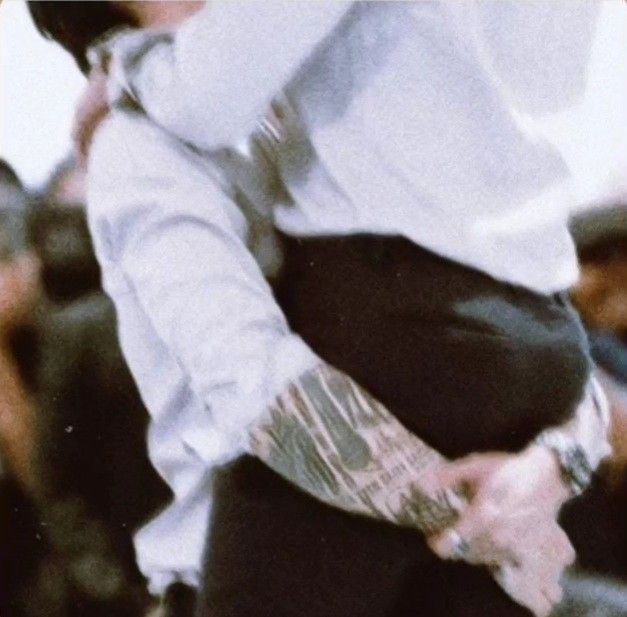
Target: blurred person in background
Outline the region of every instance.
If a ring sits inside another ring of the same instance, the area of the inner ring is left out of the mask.
[[[627,581],[627,447],[627,205],[597,206],[575,217],[572,227],[581,263],[581,278],[572,293],[573,300],[583,319],[590,337],[592,355],[599,367],[599,375],[609,399],[612,416],[612,440],[614,453],[588,493],[580,499],[576,507],[567,508],[563,516],[563,521],[575,543],[580,548],[581,564],[586,570],[610,575]],[[591,521],[603,521],[602,525],[592,525]]]
[[[33,499],[40,489],[34,462],[36,446],[35,429],[36,419],[32,375],[33,371],[24,371],[19,352],[23,347],[22,334],[35,322],[35,311],[41,296],[36,256],[28,242],[27,222],[29,197],[12,169],[3,160],[0,164],[0,465],[2,469],[0,480],[0,612],[4,615],[26,617],[16,608],[17,597],[47,551],[40,532],[38,516],[33,505]]]
[[[608,207],[597,207],[578,217],[573,221],[573,232],[577,243],[582,269],[580,280],[573,292],[573,299],[587,327],[591,341],[591,352],[602,371],[602,375],[614,412],[613,432],[615,447],[615,455],[611,461],[619,468],[627,463],[627,204]]]
[[[192,178],[197,174],[194,174],[192,170],[189,167],[187,168],[182,164],[176,164],[172,163],[172,159],[168,159],[165,154],[162,153],[163,156],[165,160],[170,160],[171,164],[171,169],[167,171],[177,170],[177,168],[180,174],[184,169],[187,169],[188,169],[190,177],[191,178]],[[124,143],[125,141],[124,145],[128,145],[128,139],[130,138],[131,132],[132,131],[126,130],[125,130],[118,135],[118,139]],[[130,13],[136,17],[143,12],[143,8],[139,8],[142,6],[140,5],[136,5],[134,10]],[[147,11],[151,12],[155,12],[159,11],[157,3],[153,3],[150,7],[146,9]],[[228,534],[228,526],[229,528],[228,522],[226,518],[222,518],[221,523],[223,524],[226,531]],[[243,516],[243,512],[238,512],[237,507],[235,507],[235,509],[230,511],[233,514],[241,517]],[[172,179],[173,183],[176,183],[177,181],[181,183],[185,181],[184,177],[180,178],[176,178]],[[236,538],[237,542],[241,542],[243,537],[237,534],[234,534],[234,539]],[[231,570],[227,567],[225,576],[226,575],[227,576],[231,573],[233,573],[232,567],[231,565]],[[262,479],[261,480],[263,484],[263,476],[264,472],[259,471],[259,475],[258,479]],[[289,560],[288,559],[285,563],[286,567],[290,567],[293,563]],[[212,551],[214,547],[215,549],[215,545],[212,541],[212,543],[210,551],[210,555],[213,559]],[[150,135],[153,142],[157,141],[154,137],[155,133],[151,131]],[[159,39],[157,40],[161,41],[165,40],[166,45],[169,39],[166,36],[165,38]],[[153,164],[157,157],[155,156],[150,160],[150,164]],[[245,588],[243,589],[247,589],[249,588],[245,585],[239,585],[239,589]],[[129,188],[126,184],[121,187],[122,190],[126,190]],[[68,32],[67,23],[64,24],[66,35]],[[43,11],[43,9],[36,9],[40,16],[41,18],[41,11]],[[219,529],[213,529],[218,533],[225,533]],[[269,486],[272,485],[272,480],[268,479],[266,480],[269,484]],[[279,593],[278,599],[279,603],[283,599]],[[121,232],[126,233],[130,230],[126,229],[123,229],[119,231],[123,231]],[[187,189],[191,192],[185,194],[187,195],[189,194],[194,195],[194,192],[189,189]],[[189,268],[187,272],[191,275],[192,269],[193,268]],[[258,597],[256,600],[253,596],[252,601],[254,602],[258,602]],[[109,169],[113,169],[115,167],[114,166],[113,162]],[[265,590],[261,593],[265,593],[268,594],[268,590]],[[171,11],[175,11],[176,10],[172,8],[171,4],[170,7]],[[203,182],[199,180],[200,185],[204,185],[204,183]],[[464,572],[464,576],[468,576],[468,572]],[[211,127],[211,123],[209,122],[207,127]],[[131,167],[126,166],[130,169],[132,169],[133,165],[129,166]],[[129,6],[136,4],[134,3],[129,3]],[[108,238],[113,242],[114,238]],[[270,594],[272,591],[272,587],[270,587]],[[307,553],[308,557],[310,557],[310,553]],[[461,606],[459,610],[464,610]],[[312,261],[311,262],[312,265],[315,261],[316,260]],[[65,42],[67,45],[67,36]],[[69,47],[72,47],[72,44],[70,43]],[[224,517],[224,512],[222,512],[222,516]],[[60,37],[62,41],[63,41],[63,37]],[[145,263],[143,267],[147,267]],[[139,130],[136,126],[136,130],[138,131]],[[211,84],[211,80],[209,80],[210,85]],[[245,601],[241,599],[239,599],[243,602]],[[145,152],[141,153],[145,155]],[[189,215],[187,216],[192,216],[193,218],[193,215]],[[172,258],[172,255],[170,255],[170,258]],[[115,298],[115,296],[117,294],[113,294]],[[251,487],[253,484],[255,483],[251,483]],[[451,598],[447,598],[448,601]],[[227,498],[226,497],[228,503],[228,496]],[[157,22],[153,22],[152,21],[153,24]],[[223,499],[225,498],[223,494]],[[224,507],[224,504],[221,505]],[[242,509],[245,511],[245,508]],[[147,22],[147,23],[151,23],[151,22]],[[142,101],[142,103],[144,102],[146,101]],[[448,444],[449,446],[450,448],[450,444]],[[215,528],[215,524],[214,522],[214,526]],[[224,537],[223,535],[223,539],[224,541]],[[415,611],[415,607],[414,605],[414,609]],[[146,7],[146,5],[143,6]],[[114,197],[111,198],[114,199]],[[281,445],[280,442],[279,445]],[[54,11],[54,6],[53,9]],[[58,6],[57,9],[58,11]],[[230,31],[229,34],[230,36]],[[154,147],[154,142],[153,144]],[[123,310],[122,313],[124,312]],[[206,366],[205,369],[207,368]]]
[[[83,191],[59,191],[59,173],[50,180],[51,191],[37,197],[22,192],[18,207],[0,209],[0,234],[4,259],[0,267],[0,359],[1,399],[0,452],[11,473],[2,484],[1,591],[0,612],[8,617],[129,616],[144,615],[147,605],[144,582],[136,568],[130,535],[168,496],[149,463],[143,448],[147,415],[120,352],[115,331],[115,318],[111,304],[101,290],[99,270],[88,233],[83,204],[76,203]],[[30,270],[22,261],[27,255]]]
[[[101,290],[100,269],[94,254],[88,229],[85,208],[85,172],[74,157],[68,157],[59,164],[52,174],[42,192],[41,199],[30,209],[29,222],[30,242],[35,246],[43,264],[42,279],[47,298],[57,304],[64,304],[78,298]]]
[[[86,169],[80,163],[75,156],[72,155],[67,157],[57,165],[47,182],[44,191],[47,202],[61,205],[74,206],[78,208],[84,209],[86,201],[86,197],[85,193],[86,187],[85,180]]]
[[[610,207],[597,207],[577,217],[573,222],[573,231],[582,265],[580,280],[573,294],[574,300],[590,332],[592,348],[598,363],[609,373],[624,384],[627,380],[627,205],[618,205]]]
[[[14,169],[4,160],[0,160],[0,201],[3,209],[7,207],[21,207],[17,202],[24,202],[24,189],[21,182]]]
[[[0,455],[24,488],[33,491],[35,483],[31,467],[32,455],[32,415],[31,402],[14,357],[16,339],[21,329],[32,321],[40,292],[38,259],[28,242],[27,220],[29,203],[27,195],[13,170],[3,160],[0,165],[0,374],[2,381],[1,393],[3,398],[0,413]]]

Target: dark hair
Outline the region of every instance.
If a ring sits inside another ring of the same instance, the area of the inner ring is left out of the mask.
[[[18,189],[22,189],[22,184],[14,169],[4,160],[0,158],[0,184],[4,185],[8,185],[14,187]]]
[[[57,303],[65,303],[100,289],[100,269],[94,253],[84,210],[77,206],[67,206],[50,203],[42,203],[30,211],[28,221],[29,244],[38,255],[42,265],[41,276],[44,289],[47,297]]]
[[[614,259],[623,259],[627,257],[627,204],[622,204],[613,206],[595,207],[580,213],[572,218],[570,222],[570,229],[576,244],[580,259],[585,262],[594,262],[599,263],[608,262]]]
[[[112,28],[123,26],[131,26],[135,28],[138,24],[132,15],[108,1],[37,1],[29,0],[28,5],[31,16],[37,28],[42,35],[57,42],[73,56],[82,72],[86,74],[89,70],[89,64],[86,55],[87,50],[97,38]]]

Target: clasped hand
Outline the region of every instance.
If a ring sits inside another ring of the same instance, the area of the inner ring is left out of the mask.
[[[441,466],[434,472],[433,480],[439,489],[463,491],[468,499],[468,505],[461,513],[455,524],[428,538],[431,549],[443,559],[454,559],[487,566],[492,572],[495,579],[514,600],[530,609],[537,617],[546,617],[562,597],[560,579],[565,568],[574,562],[575,554],[572,545],[556,520],[560,509],[569,496],[569,491],[561,476],[557,462],[550,450],[538,445],[532,445],[518,455],[499,453],[476,454]]]

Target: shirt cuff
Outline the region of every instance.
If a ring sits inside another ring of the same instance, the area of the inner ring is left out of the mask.
[[[209,432],[206,428],[206,415],[192,420],[182,433],[182,438],[204,462],[210,465],[223,464],[240,454],[251,453],[249,438],[251,428],[259,423],[266,415],[278,396],[287,389],[289,385],[309,370],[321,364],[321,359],[296,335],[290,334],[282,337],[274,343],[270,362],[274,363],[264,371],[265,379],[260,383],[252,368],[249,384],[244,377],[235,385],[236,392],[230,387],[211,392],[210,409],[204,410],[211,415],[214,431]]]

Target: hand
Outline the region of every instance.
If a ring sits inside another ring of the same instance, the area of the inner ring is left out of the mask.
[[[75,112],[72,136],[79,164],[84,165],[87,160],[92,140],[96,130],[102,121],[108,114],[110,110],[107,98],[107,75],[102,69],[93,69],[90,74],[88,83]]]
[[[521,529],[521,542],[526,547],[522,563],[516,564],[510,562],[491,568],[495,580],[510,597],[523,606],[527,607],[536,617],[547,617],[561,600],[563,595],[560,580],[564,569],[574,561],[575,553],[566,535],[556,522],[539,521],[532,526],[526,525],[527,534]]]
[[[518,522],[533,519],[555,520],[560,508],[569,496],[569,491],[561,476],[559,466],[552,453],[544,447],[532,445],[519,455],[499,453],[474,454],[454,462],[444,464],[435,469],[433,481],[437,483],[439,489],[461,492],[467,496],[470,503],[455,525],[429,539],[432,549],[443,558],[454,558],[457,551],[450,538],[463,538],[467,544],[478,543],[485,549],[501,546],[508,551],[515,551],[515,539],[512,532],[519,526]]]
[[[0,338],[27,319],[36,299],[39,286],[39,261],[32,253],[23,253],[8,261],[0,262]]]
[[[574,559],[575,553],[567,537],[556,522],[559,509],[569,496],[568,487],[563,483],[557,462],[551,452],[540,446],[532,446],[519,455],[497,454],[477,454],[443,466],[436,470],[435,477],[441,488],[452,490],[464,490],[469,500],[468,508],[461,513],[456,524],[427,540],[436,554],[445,559],[462,559],[470,563],[486,565],[493,569],[496,579],[510,596],[539,616],[548,615],[552,606],[562,598],[559,582],[562,572]]]

